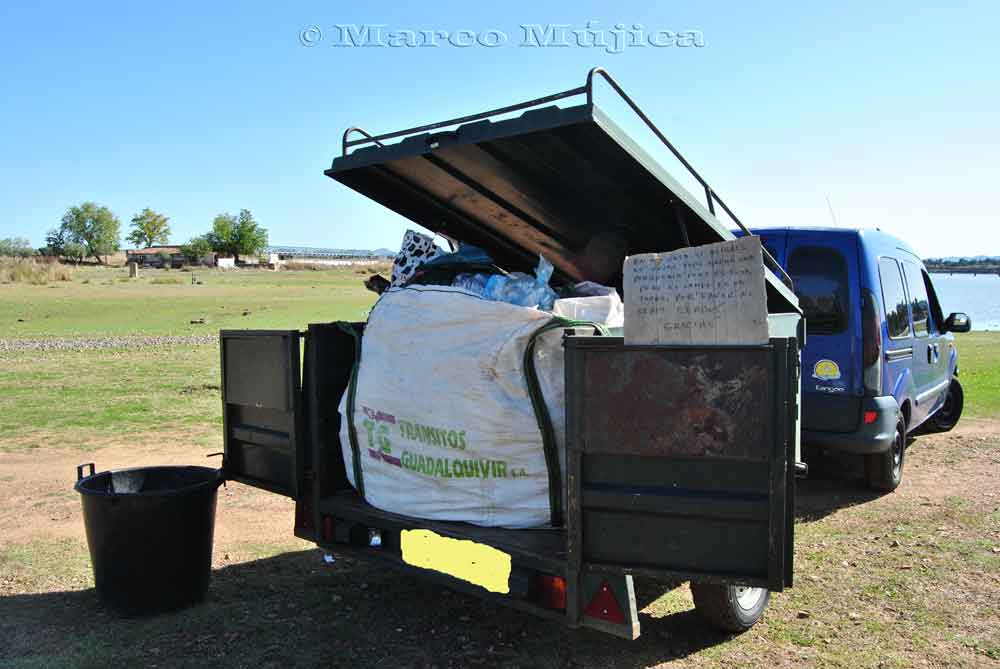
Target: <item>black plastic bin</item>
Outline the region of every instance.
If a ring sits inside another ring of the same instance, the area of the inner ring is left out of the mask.
[[[78,466],[75,490],[81,494],[84,519],[97,592],[100,599],[118,612],[127,615],[136,615],[177,609],[200,601],[206,594],[210,578],[217,491],[222,479],[219,469],[193,466],[162,466],[95,472],[93,463]],[[84,470],[89,467],[89,475],[84,476]]]

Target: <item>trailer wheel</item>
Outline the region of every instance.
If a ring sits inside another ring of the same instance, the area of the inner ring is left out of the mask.
[[[749,629],[761,618],[769,600],[770,593],[767,589],[742,586],[691,583],[691,589],[696,611],[703,619],[718,629],[729,632],[740,633]]]

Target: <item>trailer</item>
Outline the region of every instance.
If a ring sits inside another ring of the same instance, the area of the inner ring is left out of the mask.
[[[633,640],[640,630],[633,579],[648,577],[691,582],[696,608],[709,622],[729,631],[743,631],[759,620],[770,595],[792,585],[795,482],[799,457],[799,354],[804,330],[790,278],[764,251],[770,340],[754,346],[637,346],[581,328],[564,336],[566,395],[566,471],[556,492],[562,524],[551,529],[512,530],[414,518],[375,509],[349,484],[341,447],[338,404],[349,385],[364,336],[364,323],[315,323],[302,330],[221,332],[224,476],[295,500],[294,534],[329,551],[350,551],[476,596],[573,627],[588,627]],[[326,175],[434,232],[485,248],[503,268],[528,271],[542,252],[562,279],[620,286],[625,255],[701,245],[735,238],[715,214],[718,208],[743,227],[727,206],[607,72],[595,68],[583,86],[503,108],[381,135],[350,127]],[[704,202],[693,196],[595,105],[595,82],[603,78],[704,188]],[[555,105],[582,97],[582,104]]]

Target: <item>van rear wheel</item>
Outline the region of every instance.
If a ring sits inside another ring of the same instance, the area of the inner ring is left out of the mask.
[[[761,618],[769,600],[770,593],[767,589],[733,585],[723,585],[700,583],[691,583],[691,590],[697,614],[714,627],[727,632],[740,633],[749,629]]]
[[[901,482],[905,455],[906,433],[905,424],[901,419],[897,424],[894,438],[889,450],[884,453],[873,454],[866,456],[865,466],[868,485],[872,489],[884,492],[893,492]]]
[[[931,418],[930,422],[935,430],[941,432],[949,431],[956,426],[961,416],[964,404],[964,391],[958,379],[953,378],[948,389],[944,404]]]

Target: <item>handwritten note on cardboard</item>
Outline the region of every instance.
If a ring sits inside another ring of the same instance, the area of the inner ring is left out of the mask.
[[[747,236],[735,240],[681,249],[672,252],[643,254],[628,257],[624,264],[625,319],[624,335],[626,344],[756,345],[768,343],[767,309],[761,246],[759,237]]]

